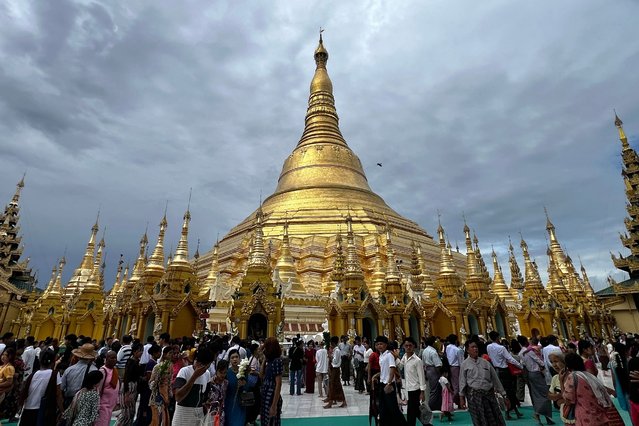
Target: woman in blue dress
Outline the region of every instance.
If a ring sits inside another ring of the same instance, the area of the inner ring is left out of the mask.
[[[250,370],[247,365],[244,374],[244,378],[238,379],[237,375],[239,371],[240,361],[240,356],[237,349],[232,349],[229,353],[229,366],[226,377],[228,384],[224,406],[225,416],[225,426],[245,426],[246,422],[246,407],[241,406],[240,401],[240,394],[244,391],[250,391],[255,384],[249,377]]]
[[[281,390],[283,367],[281,356],[281,348],[277,339],[273,337],[270,337],[265,340],[263,351],[265,358],[265,363],[260,370],[263,379],[262,383],[261,392],[262,397],[260,414],[261,418],[260,423],[261,426],[280,426],[281,422],[282,399],[280,394]]]

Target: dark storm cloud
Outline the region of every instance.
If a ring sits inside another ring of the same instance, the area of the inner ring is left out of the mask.
[[[107,231],[107,281],[111,282],[120,252],[132,263],[139,238],[148,224],[152,245],[167,199],[169,222],[167,249],[176,244],[189,192],[193,187],[191,251],[199,237],[202,253],[257,206],[260,192],[266,197],[275,187],[282,163],[295,145],[302,131],[318,26],[323,26],[342,133],[364,164],[371,186],[395,209],[434,233],[438,209],[451,240],[463,246],[462,212],[477,233],[485,255],[493,244],[504,267],[509,234],[518,247],[520,230],[545,274],[545,205],[549,210],[561,241],[576,262],[578,254],[599,286],[613,269],[608,252],[621,249],[616,233],[623,229],[624,197],[620,171],[619,145],[612,122],[612,107],[618,108],[633,142],[639,126],[639,112],[630,89],[637,85],[634,69],[639,68],[639,47],[632,19],[639,7],[633,3],[566,2],[547,8],[503,2],[406,4],[319,2],[313,4],[277,2],[261,5],[237,2],[33,2],[11,1],[0,4],[0,91],[1,195],[7,200],[24,169],[28,171],[22,204],[25,253],[43,278],[67,248],[67,277],[78,264],[98,208]]]

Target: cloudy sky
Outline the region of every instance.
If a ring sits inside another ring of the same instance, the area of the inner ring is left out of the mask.
[[[639,145],[639,138],[637,2],[568,1],[547,3],[495,1],[363,2],[115,1],[6,1],[0,5],[0,204],[8,202],[24,170],[27,174],[21,206],[25,251],[44,286],[55,261],[66,252],[68,263],[65,279],[79,263],[99,208],[102,230],[106,225],[107,287],[111,287],[119,254],[132,263],[146,225],[153,243],[167,199],[169,227],[167,249],[177,243],[182,216],[192,187],[192,253],[199,238],[202,252],[257,207],[260,191],[267,195],[274,190],[281,166],[301,135],[319,27],[323,26],[342,133],[365,167],[371,187],[396,210],[435,233],[438,208],[452,241],[463,242],[462,212],[477,233],[485,254],[494,245],[505,267],[508,236],[518,239],[521,230],[545,275],[546,270],[544,205],[548,208],[561,242],[576,261],[580,255],[598,289],[614,270],[608,252],[622,250],[617,233],[623,230],[625,196],[620,171],[620,145],[613,123],[613,107],[624,120],[631,144]]]

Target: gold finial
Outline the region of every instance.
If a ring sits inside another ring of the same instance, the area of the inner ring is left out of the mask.
[[[166,228],[168,224],[166,217],[166,213],[168,206],[168,199],[167,201],[163,217],[159,225],[160,229],[156,245],[148,261],[147,268],[159,271],[164,271],[164,241]]]
[[[249,267],[254,267],[269,268],[269,262],[266,255],[263,237],[263,216],[264,216],[261,205],[257,209],[255,216],[256,221],[255,226],[253,240],[248,263]]]
[[[619,136],[619,138],[622,143],[622,149],[625,150],[630,149],[630,147],[628,143],[627,138],[623,129],[623,123],[621,119],[617,116],[616,110],[613,109],[615,116],[615,121],[614,123],[618,130]]]
[[[191,219],[190,210],[189,212],[190,204],[190,195],[189,198],[189,203],[186,211],[183,217],[183,223],[181,232],[181,236],[179,241],[173,258],[172,265],[174,266],[179,265],[183,265],[188,264],[188,240],[189,224]]]
[[[17,205],[18,204],[21,191],[24,187],[24,181],[26,174],[26,172],[24,172],[22,177],[21,179],[16,186],[16,191],[13,197],[12,198],[12,203]]]
[[[83,259],[80,266],[76,272],[76,275],[80,273],[79,269],[80,270],[90,271],[93,269],[93,265],[95,249],[96,238],[99,228],[98,224],[99,220],[100,211],[98,210],[96,221],[91,229],[91,235],[84,254]]]

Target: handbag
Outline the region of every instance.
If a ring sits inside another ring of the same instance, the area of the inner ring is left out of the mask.
[[[507,363],[507,366],[509,371],[511,375],[516,376],[522,375],[524,371],[520,368],[511,363]]]
[[[255,396],[253,392],[251,391],[242,391],[239,395],[239,402],[241,407],[253,407],[255,404]]]
[[[433,414],[426,400],[420,404],[419,409],[419,421],[425,426],[432,424]]]

